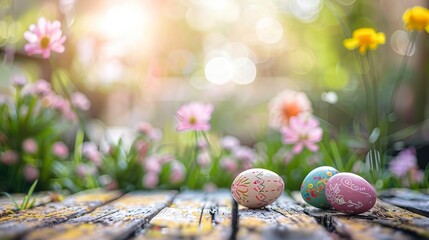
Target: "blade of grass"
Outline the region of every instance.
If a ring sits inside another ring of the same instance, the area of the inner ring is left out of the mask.
[[[340,153],[338,149],[338,147],[335,141],[331,140],[330,142],[330,146],[332,151],[333,157],[334,155],[334,160],[336,164],[339,171],[343,171],[344,169]]]
[[[79,130],[76,135],[75,143],[74,158],[75,164],[81,163],[80,162],[82,158],[82,145],[84,138],[84,134],[82,130]]]
[[[17,210],[21,210],[19,209],[20,207],[15,200],[9,193],[5,192],[1,192],[0,194],[1,194],[9,198],[12,202],[16,209]]]
[[[38,180],[36,180],[32,185],[29,190],[29,191],[25,197],[24,200],[21,205],[21,210],[29,209],[28,208],[28,203],[33,193],[38,182]]]
[[[327,148],[323,142],[321,145],[321,149],[323,153],[325,156],[325,161],[327,165],[338,167],[335,164],[332,160],[333,157],[331,155],[327,149]]]
[[[29,209],[33,208],[35,204],[36,198],[33,198],[28,207],[28,209]]]

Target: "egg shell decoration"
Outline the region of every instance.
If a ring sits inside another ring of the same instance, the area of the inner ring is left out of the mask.
[[[241,205],[250,208],[261,208],[266,206],[272,203],[278,199],[283,192],[284,188],[284,182],[282,178],[277,174],[271,171],[264,169],[257,168],[253,168],[242,172],[235,178],[231,186],[231,190],[233,198]]]
[[[332,206],[335,209],[341,212],[349,214],[359,214],[365,212],[369,210],[375,205],[376,201],[376,192],[372,185],[368,183],[365,179],[355,174],[351,173],[339,173],[329,179],[326,186],[325,191],[326,196],[328,201]]]
[[[307,203],[315,207],[326,209],[330,208],[332,206],[328,202],[326,198],[325,191],[325,187],[328,179],[339,172],[338,170],[332,167],[328,166],[323,166],[314,169],[305,177],[301,185],[300,191],[303,198]]]

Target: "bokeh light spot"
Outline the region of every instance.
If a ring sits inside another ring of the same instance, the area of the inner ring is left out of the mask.
[[[256,78],[257,71],[255,65],[250,59],[246,58],[239,58],[233,61],[234,72],[234,76],[233,81],[238,84],[249,84],[253,82]]]
[[[283,28],[280,22],[273,18],[269,17],[262,19],[258,21],[255,28],[256,28],[256,32],[259,40],[265,43],[269,44],[273,44],[278,42],[282,39],[283,35]]]
[[[220,85],[225,84],[232,79],[234,71],[233,72],[233,67],[231,61],[226,58],[222,57],[215,57],[211,59],[210,59],[206,65],[205,68],[205,75],[208,81],[214,84],[218,84]]]

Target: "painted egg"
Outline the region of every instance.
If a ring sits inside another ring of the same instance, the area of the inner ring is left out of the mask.
[[[338,170],[332,167],[327,166],[323,166],[314,169],[305,177],[301,185],[301,194],[304,200],[309,204],[315,207],[326,209],[331,207],[326,198],[325,193],[325,187],[327,182],[329,178],[338,173]]]
[[[368,183],[365,179],[355,174],[351,173],[339,173],[334,176],[328,180],[325,190],[325,193],[328,201],[332,206],[335,209],[341,212],[352,214],[359,214],[365,212],[369,210],[375,205],[376,201],[376,192],[372,185]]]
[[[284,188],[284,183],[282,178],[277,174],[271,171],[264,169],[257,168],[253,168],[242,172],[235,178],[231,186],[231,190],[233,198],[241,205],[250,208],[259,208],[264,207],[272,203],[278,199],[283,192]]]

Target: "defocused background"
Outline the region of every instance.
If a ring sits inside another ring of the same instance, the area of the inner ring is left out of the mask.
[[[360,27],[372,27],[386,34],[387,41],[374,55],[377,72],[379,76],[380,98],[386,100],[383,104],[388,105],[389,84],[396,77],[410,36],[403,28],[402,15],[405,9],[416,5],[429,6],[428,1],[352,0],[215,0],[124,0],[120,1],[108,0],[81,1],[77,0],[58,0],[22,1],[0,0],[0,45],[0,90],[7,91],[11,75],[22,73],[32,80],[43,78],[49,81],[56,77],[70,79],[77,89],[85,93],[91,100],[90,117],[100,120],[109,126],[132,126],[144,119],[167,131],[174,131],[174,113],[182,103],[192,101],[212,102],[215,106],[212,124],[219,131],[237,136],[244,142],[251,143],[267,131],[267,101],[286,87],[307,92],[313,103],[316,115],[334,126],[340,127],[359,114],[366,111],[363,101],[360,73],[354,54],[343,48],[342,41],[354,29]],[[396,121],[393,127],[399,129],[410,124],[422,122],[427,115],[428,64],[429,48],[426,34],[420,34],[410,59],[403,83],[398,89],[393,100],[396,114],[391,116]],[[67,36],[65,54],[55,54],[52,62],[36,57],[28,57],[23,50],[24,43],[23,33],[41,16],[62,22],[63,33]],[[426,126],[418,137],[428,140]],[[52,76],[52,63],[57,70]],[[348,30],[343,28],[339,20],[343,21]]]

